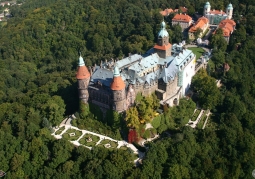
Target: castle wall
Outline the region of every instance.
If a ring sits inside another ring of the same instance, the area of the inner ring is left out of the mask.
[[[183,73],[182,78],[182,96],[184,96],[187,92],[189,90],[192,78],[195,74],[195,62],[196,64],[195,60],[196,58],[194,55],[194,58],[187,64],[183,70],[182,75]]]
[[[112,99],[111,101],[112,96],[110,92],[106,90],[102,89],[104,88],[89,87],[88,89],[90,96],[90,98],[89,98],[91,102],[101,107],[103,107],[109,109],[111,108],[111,103]]]

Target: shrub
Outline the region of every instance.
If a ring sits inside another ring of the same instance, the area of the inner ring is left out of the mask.
[[[156,130],[160,125],[161,121],[161,115],[156,116],[152,121],[151,124]]]
[[[145,131],[143,135],[143,138],[147,139],[151,137],[151,133],[149,128],[148,130]]]

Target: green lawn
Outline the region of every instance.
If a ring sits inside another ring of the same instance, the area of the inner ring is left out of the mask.
[[[192,116],[191,121],[195,121],[200,113],[201,110],[196,110],[194,114]]]
[[[101,139],[99,137],[91,134],[86,134],[78,141],[83,145],[91,147],[96,145],[96,143]],[[89,137],[93,140],[90,142],[88,142]]]
[[[198,129],[202,129],[202,128],[207,117],[205,114],[204,114],[200,120],[197,126]]]
[[[102,140],[98,146],[105,146],[105,144],[110,144],[111,147],[107,149],[116,148],[117,148],[118,144],[119,143],[106,139],[104,140]]]
[[[74,129],[68,129],[62,136],[64,137],[62,138],[66,138],[65,139],[73,141],[78,139],[82,134],[82,132]],[[71,133],[75,133],[75,135],[74,136],[70,136]]]
[[[55,132],[55,135],[60,135],[65,128],[64,126],[60,128]]]
[[[199,59],[205,51],[201,48],[199,47],[190,47],[187,49],[192,50],[192,52],[196,55],[196,59]]]

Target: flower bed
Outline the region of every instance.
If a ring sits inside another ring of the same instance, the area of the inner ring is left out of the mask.
[[[74,129],[68,129],[62,136],[64,137],[62,138],[66,138],[65,139],[73,141],[78,139],[82,134],[82,132]]]

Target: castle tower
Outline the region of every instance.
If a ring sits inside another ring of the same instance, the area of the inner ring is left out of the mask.
[[[115,66],[114,71],[113,82],[112,80],[111,87],[110,85],[113,95],[113,110],[118,111],[116,112],[121,112],[125,110],[126,110],[126,97],[125,84],[120,74],[119,70],[117,66]]]
[[[86,66],[85,65],[83,58],[80,55],[78,65],[78,69],[76,74],[76,78],[78,81],[79,98],[85,103],[87,103],[89,97],[88,88],[91,74],[90,76],[90,74]]]
[[[158,34],[158,38],[157,43],[154,47],[154,51],[158,54],[160,58],[165,58],[169,56],[171,56],[171,46],[172,46],[169,42],[169,35],[166,29],[166,25],[164,21],[162,21],[161,25],[161,29]]]
[[[204,16],[208,13],[210,12],[211,8],[209,1],[208,3],[207,1],[204,7]]]
[[[233,11],[233,7],[231,3],[227,6],[226,11],[228,17],[226,18],[228,19],[232,19]]]

